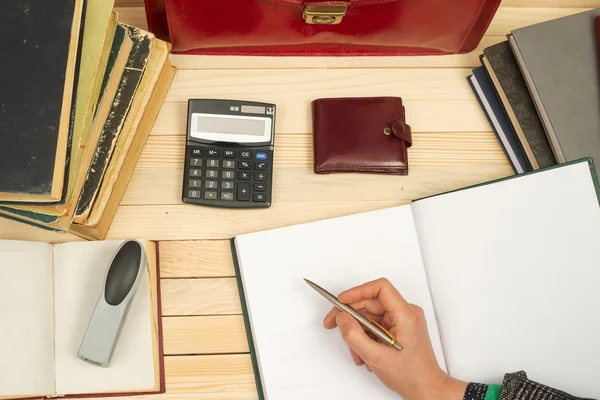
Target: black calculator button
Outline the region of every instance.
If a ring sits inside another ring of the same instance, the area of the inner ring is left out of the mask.
[[[235,161],[231,160],[223,160],[222,167],[228,169],[234,169],[235,167]]]
[[[203,156],[203,150],[201,149],[192,149],[191,151],[191,155],[196,156]]]
[[[204,194],[204,199],[212,200],[216,200],[217,198],[217,192],[211,191],[206,191]]]
[[[200,158],[190,158],[190,166],[197,167],[201,167],[202,165],[202,161],[204,161]]]
[[[222,178],[225,179],[234,179],[235,175],[235,172],[233,171],[222,171]]]
[[[241,151],[240,154],[240,159],[251,159],[251,155],[252,155],[250,151]]]
[[[263,162],[256,162],[258,163],[254,163],[254,169],[257,170],[261,171],[265,171],[269,168],[268,167],[267,163]]]
[[[206,161],[206,166],[210,168],[218,168],[219,166],[219,160],[211,159],[207,160]]]
[[[202,171],[201,169],[191,168],[189,172],[189,176],[194,177],[201,177],[202,175]]]
[[[254,180],[259,181],[265,181],[267,178],[267,174],[265,173],[260,172],[258,173],[254,173]]]
[[[218,178],[218,171],[216,170],[207,170],[205,176],[207,178]]]
[[[189,190],[188,193],[188,197],[191,198],[200,198],[200,190]]]
[[[234,193],[232,192],[221,192],[221,200],[232,201],[234,200]]]
[[[199,180],[189,180],[188,186],[191,188],[200,188],[201,186],[201,181]]]
[[[224,158],[235,158],[236,156],[236,152],[233,150],[224,150],[223,155]]]
[[[232,181],[222,181],[221,184],[221,189],[232,190],[234,189],[234,182]]]
[[[268,156],[267,153],[263,152],[258,152],[256,153],[255,154],[255,159],[258,160],[262,161],[267,160]]]
[[[241,180],[250,180],[251,178],[251,173],[249,172],[238,172],[238,179]]]
[[[242,182],[238,184],[237,195],[237,200],[240,201],[249,201],[250,199],[250,185],[251,184]]]
[[[213,158],[217,158],[220,157],[220,150],[212,149],[208,149],[206,153],[207,157]]]
[[[217,189],[218,185],[217,186],[217,181],[210,180],[206,180],[205,183],[205,189]]]
[[[266,184],[260,183],[255,183],[253,186],[253,190],[257,192],[265,192],[266,190]]]
[[[263,193],[254,193],[253,197],[253,201],[258,202],[265,202],[266,200],[266,195]]]
[[[251,169],[251,163],[247,161],[239,161],[238,164],[238,168],[240,169],[244,169],[248,170]]]

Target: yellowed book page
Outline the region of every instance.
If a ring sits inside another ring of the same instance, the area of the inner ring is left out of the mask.
[[[101,187],[87,222],[86,225],[91,226],[97,224],[102,216],[108,200],[115,185],[118,181],[121,169],[127,158],[130,148],[138,130],[141,121],[145,114],[145,109],[148,105],[152,96],[164,66],[168,59],[169,48],[166,42],[157,40],[151,54],[141,82],[118,140],[117,147],[105,174]]]

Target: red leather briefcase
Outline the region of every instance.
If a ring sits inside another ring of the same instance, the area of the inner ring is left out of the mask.
[[[149,29],[159,37],[171,41],[174,53],[249,55],[428,55],[470,52],[477,46],[494,15],[501,0],[358,0],[336,1],[308,0],[145,0]]]

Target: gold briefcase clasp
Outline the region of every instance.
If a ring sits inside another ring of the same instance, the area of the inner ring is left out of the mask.
[[[303,17],[307,24],[331,25],[340,23],[342,19],[345,15],[347,10],[347,5],[343,4],[306,4],[303,14]]]

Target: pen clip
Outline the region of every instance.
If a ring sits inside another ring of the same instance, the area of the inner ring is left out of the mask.
[[[396,338],[395,335],[390,332],[380,324],[371,318],[367,318],[369,321],[380,329],[389,337],[391,341],[388,344],[389,347],[393,347],[396,342]]]

